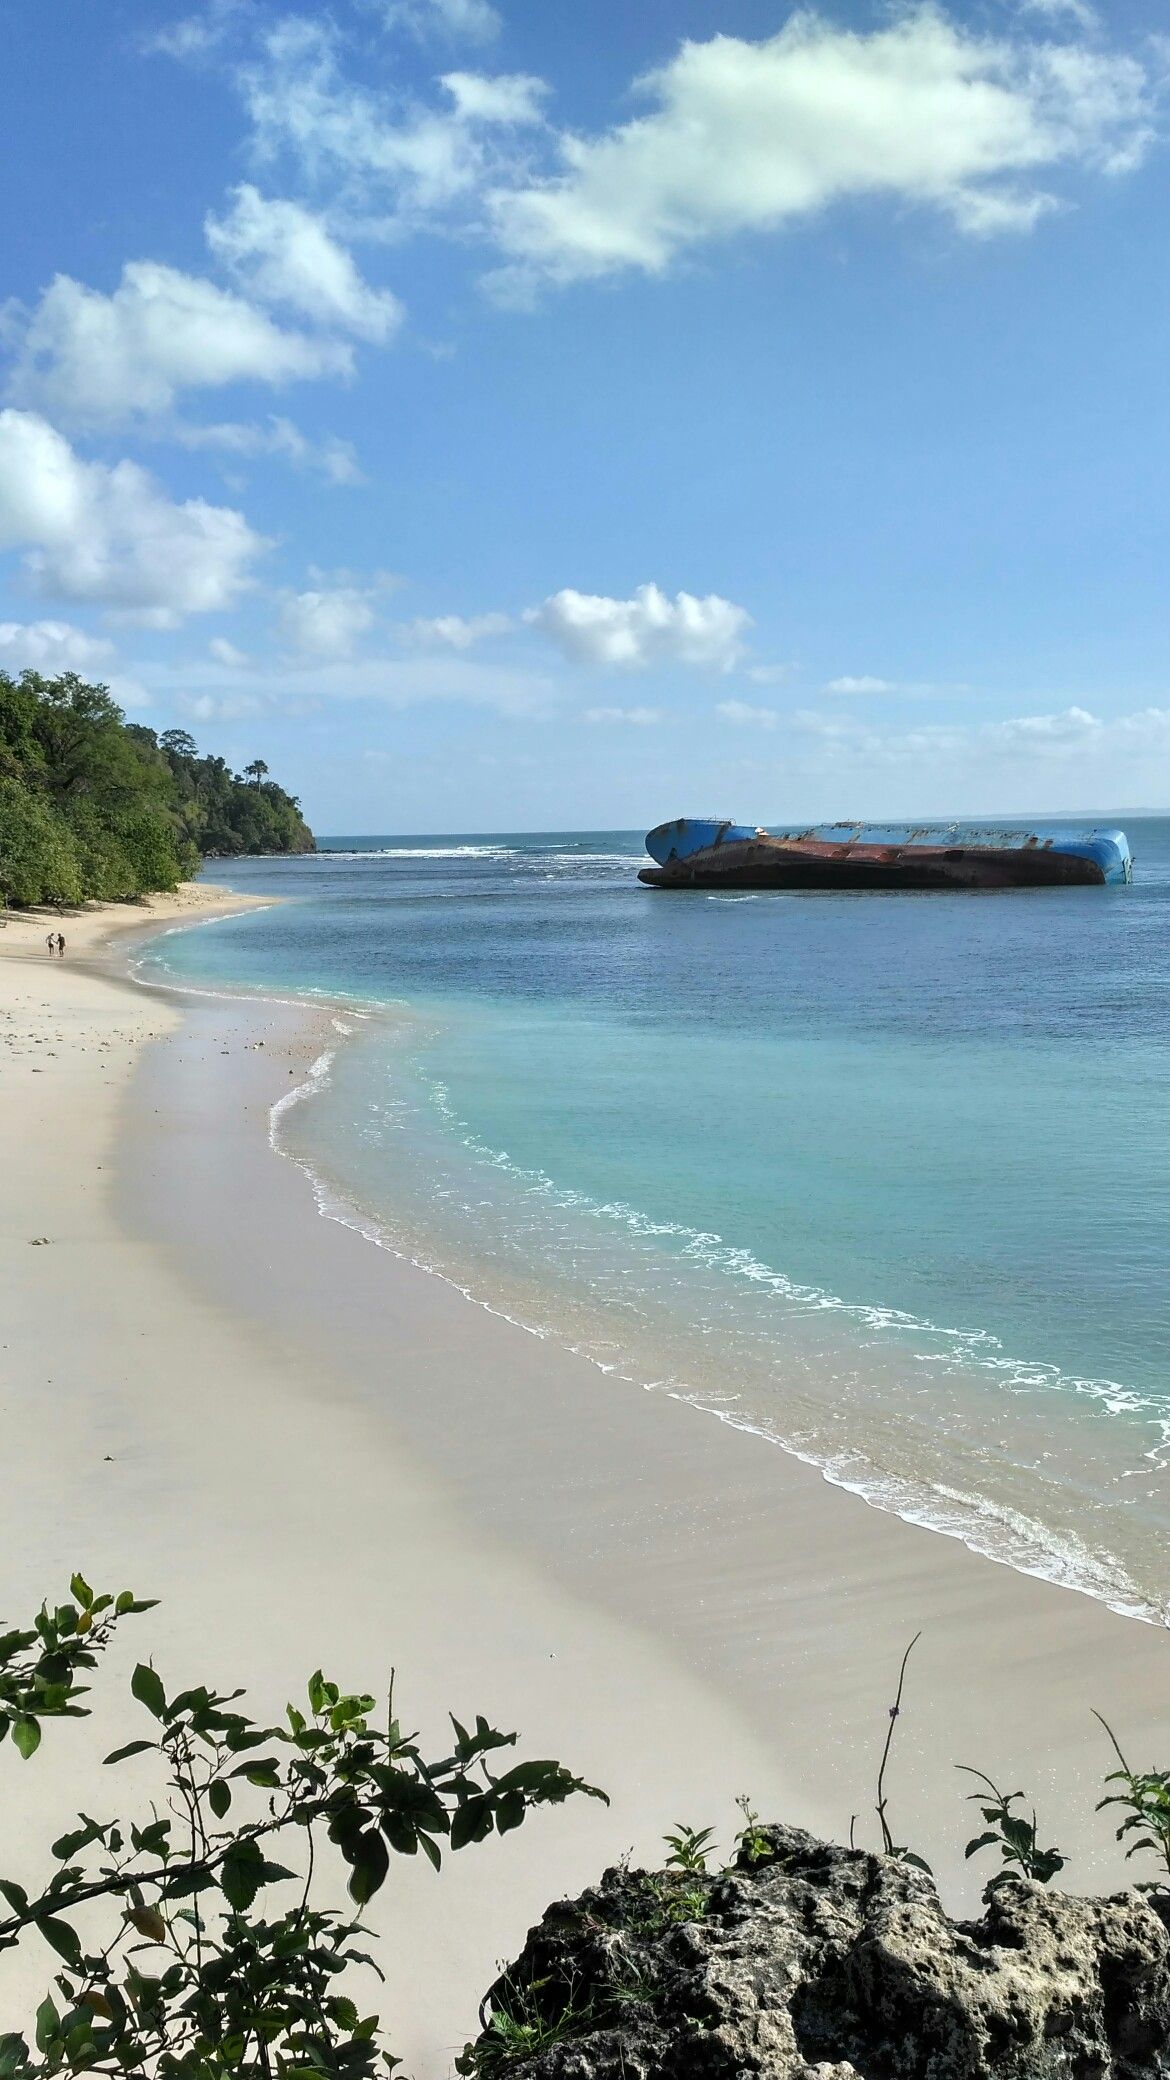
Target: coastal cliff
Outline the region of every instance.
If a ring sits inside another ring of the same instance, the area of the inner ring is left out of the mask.
[[[722,1875],[609,1869],[598,1887],[550,1908],[483,2002],[484,2031],[462,2056],[460,2073],[528,2080],[745,2080],[851,2080],[1053,2080],[1059,2075],[1125,2080],[1170,2073],[1170,1937],[1160,1912],[1137,1892],[1093,1899],[1071,1897],[1016,1878],[997,1885],[980,1920],[952,1921],[943,1911],[930,1876],[904,1862],[829,1845],[797,1829],[767,1827]]]

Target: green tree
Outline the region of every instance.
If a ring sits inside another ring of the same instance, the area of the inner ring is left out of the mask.
[[[159,746],[172,761],[177,760],[194,761],[198,756],[197,744],[192,736],[187,732],[177,728],[172,728],[161,733],[158,739]]]
[[[264,760],[255,760],[239,780],[219,757],[201,758],[191,734],[174,728],[159,735],[140,723],[127,723],[108,689],[68,673],[51,680],[29,670],[18,681],[0,672],[0,779],[10,783],[0,804],[0,893],[10,902],[124,900],[173,886],[195,870],[200,856],[311,851],[315,844],[296,799],[271,781]]]
[[[0,771],[0,895],[7,904],[74,903],[82,898],[83,878],[75,840],[69,828],[44,798]]]

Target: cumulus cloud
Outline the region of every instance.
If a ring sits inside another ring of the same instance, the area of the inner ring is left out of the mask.
[[[890,693],[896,691],[895,683],[872,675],[847,676],[828,681],[824,689],[827,693],[841,695],[873,695]]]
[[[223,43],[240,12],[247,4],[247,0],[212,0],[204,10],[176,20],[144,38],[144,48],[187,62],[201,61],[215,53]]]
[[[172,626],[189,614],[221,610],[232,605],[250,581],[251,566],[267,544],[237,511],[195,499],[176,504],[146,471],[126,460],[110,465],[82,460],[60,433],[38,415],[9,408],[0,412],[0,549],[22,550],[25,569],[42,591],[67,599],[99,603],[111,610],[158,627]]]
[[[437,107],[406,98],[395,100],[346,78],[339,65],[336,33],[327,22],[287,16],[264,34],[256,59],[238,73],[238,83],[253,125],[256,150],[268,160],[290,153],[310,178],[342,180],[350,198],[405,224],[475,196],[487,181],[500,173],[513,132],[540,122],[544,84],[526,75],[479,76],[465,72],[447,74],[440,83],[443,100]]]
[[[183,714],[191,720],[202,722],[243,720],[261,712],[264,704],[258,697],[244,694],[224,696],[179,694],[178,705]]]
[[[1058,751],[1062,748],[1081,745],[1104,727],[1103,723],[1089,711],[1074,705],[1061,712],[1018,717],[986,725],[984,733],[988,740],[1006,747],[1027,746]]]
[[[587,664],[640,669],[659,662],[724,672],[733,668],[741,653],[750,618],[745,609],[714,593],[702,598],[680,591],[672,600],[653,583],[640,586],[629,600],[585,594],[567,587],[524,613],[523,620],[549,637],[572,660]]]
[[[225,638],[217,637],[211,640],[208,646],[209,655],[217,662],[232,669],[238,669],[245,666],[248,661],[246,654]]]
[[[497,9],[486,0],[389,0],[384,10],[387,28],[405,28],[421,40],[435,36],[451,42],[489,43],[499,35],[503,23]]]
[[[543,99],[548,90],[543,82],[534,76],[522,74],[487,76],[454,70],[442,77],[441,84],[453,101],[457,120],[470,125],[474,124],[525,127],[541,124],[543,118]]]
[[[1080,775],[1072,784],[1084,789],[1083,800],[1109,787],[1111,772],[1122,772],[1131,763],[1126,786],[1140,786],[1149,757],[1170,753],[1170,709],[1150,708],[1106,719],[1076,704],[1062,710],[990,720],[977,724],[925,724],[912,729],[886,731],[856,720],[810,710],[798,711],[787,720],[795,737],[813,740],[836,761],[871,768],[904,766],[928,773],[952,766],[956,772],[991,775],[997,788],[1027,788],[1029,774]]]
[[[88,673],[98,670],[114,656],[114,645],[107,639],[96,636],[69,623],[53,620],[41,620],[28,624],[6,621],[0,622],[0,667],[17,672],[27,668],[53,675],[68,671]]]
[[[345,342],[281,328],[257,306],[205,279],[145,260],[125,265],[118,288],[108,296],[63,275],[57,276],[26,323],[9,389],[11,400],[77,423],[99,426],[167,413],[181,390],[218,387],[243,380],[280,386],[293,380],[350,373],[353,353]]]
[[[455,614],[431,618],[420,617],[410,624],[406,632],[412,640],[427,646],[443,646],[462,651],[467,650],[482,640],[508,632],[514,625],[510,616],[496,611],[473,617],[465,617]]]
[[[1021,0],[1024,11],[1057,23],[1070,21],[1083,30],[1094,30],[1099,25],[1099,17],[1095,8],[1088,4],[1088,0]]]
[[[204,655],[153,665],[149,676],[156,699],[186,704],[186,712],[195,713],[194,702],[252,701],[279,712],[303,714],[335,701],[374,702],[398,711],[422,705],[462,706],[514,717],[531,717],[552,712],[556,689],[546,675],[515,667],[484,663],[463,655],[389,655],[375,651],[349,658],[265,654],[234,670]]]
[[[174,421],[167,428],[169,435],[187,448],[217,450],[245,459],[261,456],[275,456],[285,459],[295,468],[318,472],[330,483],[340,486],[360,484],[365,481],[352,443],[332,436],[317,442],[310,439],[289,418],[270,414],[266,422],[214,422],[201,425]]]
[[[1059,198],[1045,182],[1071,165],[1119,172],[1136,163],[1150,140],[1152,87],[1141,62],[1090,43],[978,33],[924,4],[869,32],[841,27],[807,8],[794,14],[777,34],[756,43],[729,35],[684,43],[673,60],[636,83],[649,111],[596,136],[561,134],[558,167],[543,177],[500,183],[487,198],[497,238],[513,262],[502,286],[514,290],[516,273],[568,282],[634,268],[656,275],[706,240],[777,229],[851,198],[874,197],[933,208],[970,236],[1029,229]]]
[[[280,633],[295,654],[306,658],[341,660],[350,658],[358,641],[375,624],[376,616],[367,591],[353,587],[343,586],[329,589],[317,589],[286,595],[280,607]]]
[[[295,310],[301,316],[376,343],[385,343],[399,327],[404,312],[391,292],[375,290],[364,281],[349,251],[333,237],[321,217],[291,200],[265,197],[255,186],[245,183],[234,189],[231,209],[222,219],[209,214],[204,227],[210,251],[253,299]]]
[[[647,727],[657,725],[665,719],[664,711],[658,708],[646,706],[623,707],[617,706],[600,706],[587,709],[584,714],[585,722],[592,724],[614,724]]]
[[[723,720],[738,726],[758,727],[770,730],[775,728],[779,718],[776,710],[754,705],[735,699],[716,704],[716,714]]]

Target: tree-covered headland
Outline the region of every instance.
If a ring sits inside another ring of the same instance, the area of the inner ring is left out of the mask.
[[[126,720],[106,686],[88,683],[72,672],[50,679],[27,670],[17,680],[0,671],[0,902],[16,905],[126,899],[173,888],[195,871],[201,858],[313,851],[315,841],[296,800],[269,778],[266,764],[257,758],[238,776],[221,757],[201,756],[193,739],[183,730],[156,731]]]

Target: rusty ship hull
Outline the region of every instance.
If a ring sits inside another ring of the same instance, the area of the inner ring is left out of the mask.
[[[835,825],[771,832],[713,819],[680,819],[654,828],[645,841],[655,864],[640,870],[640,881],[661,889],[915,890],[984,889],[1126,885],[1132,877],[1132,859],[1124,831],[1075,826],[1038,830],[959,826]]]

